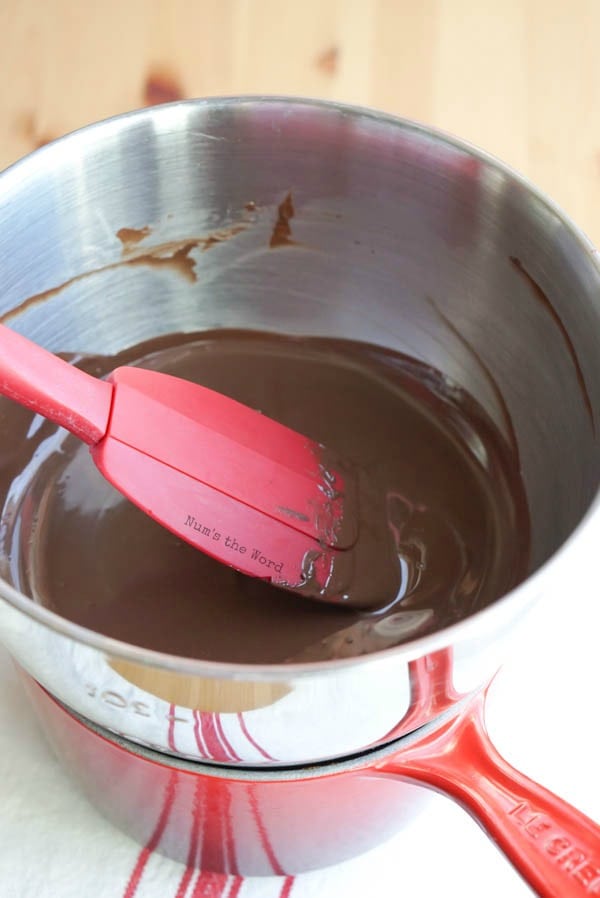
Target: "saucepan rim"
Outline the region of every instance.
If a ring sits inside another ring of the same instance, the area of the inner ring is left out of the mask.
[[[423,725],[389,742],[354,753],[316,762],[306,762],[277,766],[232,765],[188,758],[152,748],[109,730],[67,706],[37,682],[32,680],[33,685],[44,693],[46,701],[53,703],[64,713],[89,732],[116,748],[140,759],[182,773],[243,782],[294,782],[321,778],[353,771],[368,771],[409,747],[415,747],[432,732],[440,729],[447,721],[455,719],[468,712],[476,694],[485,690],[485,686],[479,690],[460,699]]]

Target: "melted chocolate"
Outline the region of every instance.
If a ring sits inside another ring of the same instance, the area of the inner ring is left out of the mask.
[[[122,227],[116,232],[116,236],[121,242],[124,248],[129,250],[147,238],[153,232],[149,225],[141,228]]]
[[[547,295],[542,289],[538,283],[529,273],[521,261],[516,257],[510,256],[510,261],[515,270],[521,275],[530,288],[534,296],[549,315],[558,329],[565,344],[567,350],[571,358],[582,396],[594,435],[596,433],[593,408],[583,373],[576,350],[569,333],[557,311]]]
[[[115,262],[77,274],[60,284],[26,298],[16,306],[0,316],[0,323],[7,324],[30,308],[41,304],[64,291],[68,287],[102,273],[126,267],[140,266],[167,269],[193,284],[197,279],[196,267],[197,261],[191,254],[194,249],[205,251],[236,236],[246,230],[251,222],[249,219],[224,229],[213,232],[201,237],[188,237],[151,246],[137,246],[152,232],[148,226],[140,229],[122,228],[116,234],[122,245],[121,258]]]
[[[295,214],[292,195],[290,191],[286,196],[282,202],[278,207],[278,216],[273,228],[269,244],[270,248],[275,248],[294,244],[290,222]]]
[[[167,532],[120,496],[98,473],[84,445],[7,400],[0,400],[0,495],[4,500],[0,546],[0,573],[36,601],[89,628],[126,641],[175,654],[231,662],[269,663],[356,655],[377,650],[449,625],[494,601],[527,574],[528,516],[516,456],[472,398],[449,386],[441,374],[405,356],[373,346],[345,341],[222,330],[189,336],[171,335],[115,356],[73,359],[95,376],[132,362],[199,382],[258,409],[354,462],[364,473],[379,511],[360,551],[361,590],[379,578],[382,553],[397,575],[397,589],[389,608],[376,614],[312,602],[226,568]]]
[[[515,462],[520,468],[518,442],[511,415],[505,399],[495,378],[490,369],[481,356],[448,317],[442,311],[435,301],[430,297],[429,302],[439,318],[447,329],[451,331],[455,337],[475,360],[478,366],[483,372],[493,392],[503,418],[505,430],[508,437]]]

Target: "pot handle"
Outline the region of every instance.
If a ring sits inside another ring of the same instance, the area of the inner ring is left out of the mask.
[[[566,802],[513,768],[500,756],[491,743],[484,724],[485,693],[481,692],[475,699],[470,708],[429,733],[417,742],[377,765],[374,771],[420,782],[455,800],[469,812],[504,853],[522,876],[541,898],[581,898],[600,894],[600,827]]]

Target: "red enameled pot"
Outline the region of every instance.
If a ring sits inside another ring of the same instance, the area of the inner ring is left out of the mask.
[[[511,767],[490,744],[484,722],[485,690],[474,697],[452,702],[432,723],[386,746],[349,759],[309,767],[245,769],[196,763],[154,752],[118,738],[70,712],[30,678],[24,677],[34,707],[52,747],[91,800],[113,823],[150,849],[209,871],[247,875],[284,875],[338,863],[376,846],[394,834],[417,813],[427,796],[418,786],[433,788],[460,803],[480,824],[541,898],[562,898],[600,894],[600,827],[579,811]],[[415,705],[426,701],[432,674],[451,670],[443,652],[419,671]]]

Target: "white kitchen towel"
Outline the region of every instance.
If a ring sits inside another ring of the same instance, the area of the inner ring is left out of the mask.
[[[532,893],[509,864],[465,812],[445,798],[435,794],[424,812],[390,841],[367,854],[333,868],[290,877],[243,879],[199,872],[169,860],[129,839],[102,818],[80,793],[46,745],[8,656],[0,649],[0,897],[5,898],[314,898],[320,896],[359,898],[432,898],[440,895],[485,898],[525,898]],[[597,773],[599,746],[597,731],[598,643],[600,616],[594,556],[589,545],[572,576],[538,607],[515,641],[513,652],[491,688],[486,719],[494,743],[510,762],[563,796],[593,818],[600,821],[600,780]]]

